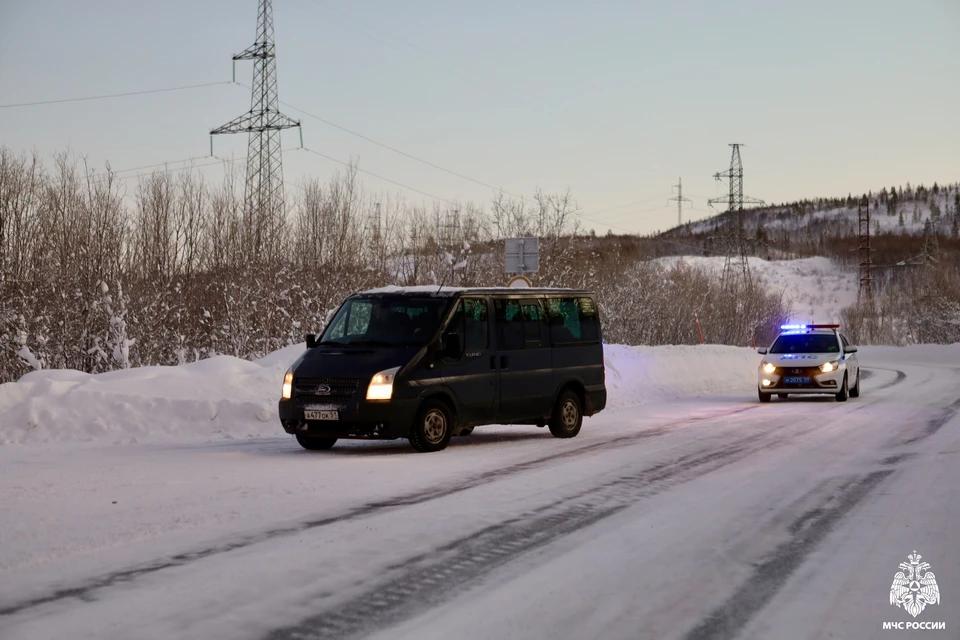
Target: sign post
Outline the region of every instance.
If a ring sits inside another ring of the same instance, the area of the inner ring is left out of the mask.
[[[505,240],[505,273],[510,274],[520,274],[537,273],[539,269],[539,238],[509,238]]]

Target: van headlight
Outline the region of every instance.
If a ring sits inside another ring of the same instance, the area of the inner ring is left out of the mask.
[[[292,396],[293,374],[293,370],[289,370],[285,373],[283,381],[281,398],[285,400],[289,400]]]
[[[823,364],[819,367],[822,373],[827,373],[832,372],[839,368],[839,361],[831,361]]]
[[[762,366],[763,372],[767,374],[773,374],[776,370],[776,366],[769,362],[764,362]]]
[[[397,372],[401,368],[397,366],[374,374],[368,386],[366,397],[367,400],[381,401],[389,401],[392,397],[393,386]]]

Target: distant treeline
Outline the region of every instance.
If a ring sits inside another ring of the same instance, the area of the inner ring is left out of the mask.
[[[537,193],[527,198],[496,197],[485,207],[468,204],[429,208],[363,192],[352,169],[324,183],[314,180],[288,189],[288,206],[284,218],[244,211],[241,182],[230,173],[221,184],[209,185],[195,172],[160,172],[139,179],[128,196],[116,175],[90,172],[77,159],[61,154],[48,166],[38,158],[0,149],[0,382],[14,380],[33,368],[71,368],[94,373],[131,366],[180,363],[220,354],[252,358],[300,340],[305,332],[320,330],[330,313],[348,293],[385,284],[503,285],[502,238],[532,235],[541,238],[541,270],[534,278],[535,284],[592,288],[597,291],[608,341],[651,344],[699,342],[700,330],[711,343],[748,344],[765,340],[784,314],[780,300],[755,283],[722,286],[712,274],[684,267],[667,269],[638,261],[643,253],[635,243],[578,234],[577,207],[570,194]]]

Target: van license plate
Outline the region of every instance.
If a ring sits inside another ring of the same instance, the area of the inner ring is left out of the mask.
[[[810,378],[803,376],[791,376],[789,377],[785,377],[784,382],[787,384],[792,384],[801,385],[810,383]]]
[[[305,420],[330,421],[339,421],[339,415],[337,410],[305,410],[304,413]]]

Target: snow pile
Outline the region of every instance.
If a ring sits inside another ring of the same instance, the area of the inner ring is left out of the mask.
[[[613,408],[649,404],[667,400],[736,394],[752,397],[756,384],[756,369],[760,357],[754,349],[720,345],[690,345],[646,346],[604,345],[608,407]]]
[[[858,283],[856,273],[844,269],[826,257],[815,257],[787,260],[766,260],[755,257],[748,257],[751,273],[760,277],[772,293],[782,295],[784,302],[793,312],[792,322],[802,323],[825,322],[841,322],[841,309],[856,303]],[[669,265],[679,262],[718,272],[722,271],[725,260],[723,256],[680,256],[657,259],[662,264]]]
[[[17,382],[0,385],[0,444],[67,441],[89,441],[115,443],[210,440],[274,436],[281,434],[276,405],[284,371],[305,347],[296,344],[253,362],[224,355],[180,366],[142,367],[93,375],[71,370],[41,370],[28,373]],[[709,394],[726,393],[750,394],[754,381],[757,356],[751,349],[710,345],[645,347],[605,345],[606,373],[610,408],[614,408]]]

